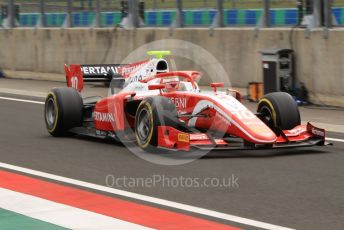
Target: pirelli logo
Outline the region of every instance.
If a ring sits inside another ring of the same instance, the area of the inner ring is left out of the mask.
[[[178,141],[181,142],[189,142],[190,138],[189,139],[189,134],[182,133],[178,133]]]

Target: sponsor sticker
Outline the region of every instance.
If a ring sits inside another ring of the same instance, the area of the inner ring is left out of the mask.
[[[325,132],[323,130],[317,129],[313,127],[311,130],[312,133],[317,136],[321,137],[325,137]]]
[[[182,133],[178,133],[178,141],[181,142],[189,142],[189,134]]]
[[[114,115],[110,113],[95,112],[94,111],[93,116],[96,121],[105,122],[113,122],[115,121],[114,116]]]
[[[190,137],[191,140],[208,140],[209,139],[207,135],[205,134],[192,134]]]
[[[135,75],[131,77],[127,80],[127,84],[134,83],[132,82],[137,82],[143,80],[143,76],[141,75]]]
[[[118,73],[118,67],[116,66],[84,66],[80,69],[82,69],[83,75],[107,75],[107,74],[111,69],[114,73]]]
[[[147,64],[145,63],[139,63],[141,64],[133,65],[123,66],[121,69],[121,73],[124,75],[130,74],[131,73],[139,68],[143,67],[143,66]]]
[[[186,98],[185,97],[183,98],[177,98],[171,97],[170,99],[175,106],[179,109],[185,109],[187,104],[186,102],[187,102]]]

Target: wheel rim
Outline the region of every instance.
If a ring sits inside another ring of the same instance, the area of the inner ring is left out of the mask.
[[[146,144],[149,138],[149,136],[152,126],[150,119],[148,110],[145,108],[143,108],[140,112],[138,117],[136,129],[137,130],[137,134],[140,140],[141,144]]]
[[[49,128],[53,127],[54,123],[55,123],[56,115],[55,107],[55,103],[53,98],[49,98],[46,103],[46,110],[45,115],[46,121],[48,125]]]
[[[260,110],[260,114],[261,113],[263,114],[262,118],[263,122],[271,128],[272,127],[274,127],[274,123],[272,113],[270,109],[266,106],[262,106]]]

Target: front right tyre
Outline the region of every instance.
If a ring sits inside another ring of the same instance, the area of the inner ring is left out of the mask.
[[[259,101],[257,111],[260,115],[261,119],[276,133],[278,133],[280,129],[285,130],[289,130],[301,124],[300,113],[297,104],[290,94],[283,92],[275,92],[264,95]]]

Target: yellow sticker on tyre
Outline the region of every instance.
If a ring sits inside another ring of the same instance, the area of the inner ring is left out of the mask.
[[[181,142],[189,142],[189,134],[182,133],[178,133],[178,141]]]

